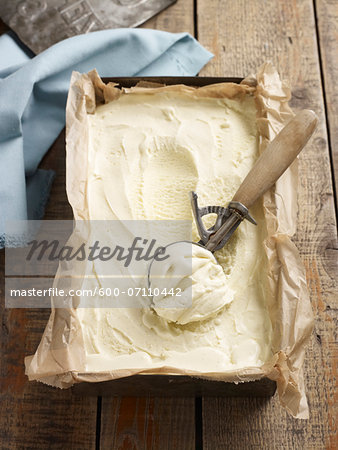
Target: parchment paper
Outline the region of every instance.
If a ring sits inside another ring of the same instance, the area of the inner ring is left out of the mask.
[[[85,381],[90,382],[109,380],[141,373],[183,374],[232,382],[256,380],[265,377],[276,380],[280,402],[295,418],[308,418],[308,407],[305,393],[302,367],[306,345],[313,329],[313,315],[306,284],[305,272],[297,249],[290,239],[296,230],[298,165],[296,160],[271,190],[264,195],[263,205],[268,235],[263,244],[268,260],[268,286],[267,299],[269,312],[273,327],[272,349],[274,356],[262,367],[252,367],[221,373],[201,373],[170,367],[162,367],[158,369],[125,369],[112,372],[85,373],[85,352],[81,328],[76,308],[53,309],[42,339],[35,355],[25,358],[26,372],[30,380],[37,380],[57,387],[66,388],[77,382]],[[73,73],[67,106],[67,140],[67,194],[77,223],[83,222],[82,237],[86,235],[85,226],[88,213],[86,198],[88,134],[87,116],[95,111],[96,105],[112,101],[131,90],[136,93],[162,90],[187,92],[197,96],[234,98],[253,92],[257,108],[257,125],[259,133],[259,152],[263,151],[267,145],[291,118],[293,114],[288,105],[290,90],[286,83],[282,82],[273,66],[266,62],[256,74],[248,77],[240,84],[226,83],[196,88],[181,85],[169,86],[156,86],[143,83],[136,87],[122,91],[112,83],[104,84],[95,70],[87,74]],[[58,279],[64,271],[61,265],[56,276],[54,286],[58,286]],[[82,281],[78,278],[72,282],[76,287]],[[71,298],[68,305],[73,305]]]

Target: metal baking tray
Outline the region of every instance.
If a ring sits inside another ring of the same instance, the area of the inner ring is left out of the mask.
[[[152,374],[140,374],[108,381],[91,383],[87,382],[76,384],[72,387],[73,392],[78,395],[117,397],[123,396],[140,397],[199,397],[203,396],[216,397],[269,397],[273,396],[276,390],[276,385],[275,381],[265,378],[254,381],[248,381],[237,383],[206,379],[182,375]],[[167,85],[180,84],[198,87],[218,83],[229,82],[240,83],[243,78],[229,77],[159,77],[154,76],[150,77],[107,77],[102,79],[105,83],[112,82],[118,83],[119,86],[128,88],[134,86],[141,81],[148,81]]]
[[[0,17],[19,37],[33,52],[39,53],[54,44],[64,39],[74,36],[100,30],[133,27],[137,27],[164,9],[175,3],[178,0],[38,0],[0,0]]]
[[[111,82],[118,83],[122,87],[128,88],[134,86],[141,81],[146,81],[168,85],[183,84],[191,86],[199,87],[217,83],[231,82],[235,83],[239,83],[244,79],[237,77],[210,77],[188,76],[184,77],[180,76],[150,76],[146,77],[106,77],[101,79],[106,83]]]

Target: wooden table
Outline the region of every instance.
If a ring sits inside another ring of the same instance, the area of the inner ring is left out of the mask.
[[[305,366],[306,384],[310,409],[310,421],[293,420],[280,406],[277,398],[207,398],[191,399],[103,398],[77,397],[69,390],[57,390],[38,383],[29,383],[24,374],[23,360],[25,355],[34,353],[49,315],[48,310],[3,310],[1,337],[3,352],[1,363],[1,384],[0,447],[14,449],[29,448],[52,449],[183,449],[202,448],[211,449],[337,449],[337,378],[338,364],[336,323],[338,306],[336,221],[334,172],[338,170],[338,93],[334,83],[338,79],[337,50],[338,5],[336,0],[179,0],[176,4],[149,21],[144,27],[177,32],[188,31],[216,56],[202,71],[200,75],[241,77],[255,70],[263,61],[270,60],[276,65],[283,78],[289,79],[293,89],[293,109],[312,108],[320,116],[320,123],[312,141],[300,158],[298,231],[294,239],[306,268],[308,285],[316,318],[315,330],[308,348]],[[72,218],[65,192],[64,134],[62,133],[42,163],[42,167],[57,169],[57,174],[45,217],[49,219]],[[2,266],[1,280],[3,284],[3,252],[1,252]]]

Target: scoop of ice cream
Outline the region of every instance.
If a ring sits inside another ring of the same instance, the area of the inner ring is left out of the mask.
[[[184,325],[188,323],[204,320],[213,316],[227,304],[233,300],[234,293],[229,287],[223,270],[211,252],[200,246],[186,242],[180,242],[167,247],[168,258],[163,261],[154,261],[151,270],[151,276],[150,280],[153,293],[153,303],[154,309],[159,316],[169,321]]]

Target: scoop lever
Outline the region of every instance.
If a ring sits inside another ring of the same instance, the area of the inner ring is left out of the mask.
[[[196,192],[190,192],[191,199],[191,203],[194,216],[199,235],[201,239],[198,243],[201,245],[206,246],[211,236],[223,226],[224,236],[220,243],[211,251],[216,251],[224,246],[241,222],[245,219],[256,225],[256,221],[251,216],[247,208],[239,202],[235,202],[233,201],[229,203],[228,207],[214,206],[207,206],[200,208],[198,205],[198,196]],[[214,225],[208,229],[203,225],[202,217],[209,214],[216,214],[217,218]]]

